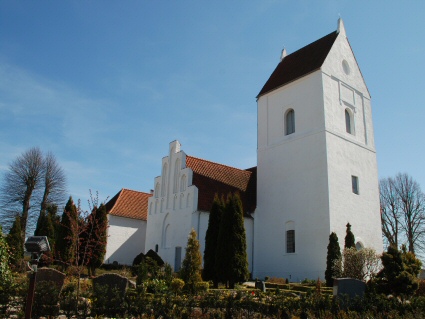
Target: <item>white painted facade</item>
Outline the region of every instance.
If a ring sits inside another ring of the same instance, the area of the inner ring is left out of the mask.
[[[255,214],[255,242],[254,277],[274,276],[288,278],[293,281],[299,281],[305,278],[323,278],[326,267],[326,256],[329,233],[336,232],[343,246],[347,221],[351,224],[353,232],[359,245],[382,251],[382,244],[376,156],[374,142],[370,96],[346,36],[341,20],[338,35],[321,68],[301,78],[260,96],[258,100],[258,139],[257,206]],[[285,136],[285,117],[289,109],[295,112],[295,132]],[[286,248],[287,230],[295,230],[295,252],[287,253]],[[352,116],[351,122],[352,134],[346,132],[345,110]],[[359,194],[352,193],[352,176],[358,180]]]
[[[119,264],[130,265],[132,264],[135,257],[142,252],[145,253],[144,246],[145,248],[146,230],[147,222],[143,220],[121,217],[108,214],[108,231],[107,245],[105,257],[105,263],[109,263],[118,262]]]
[[[188,237],[192,228],[197,232],[202,256],[205,248],[205,237],[208,226],[209,212],[198,210],[198,189],[192,182],[193,172],[190,168],[186,167],[186,154],[180,149],[182,145],[177,141],[170,143],[168,156],[162,158],[162,175],[155,178],[155,184],[154,195],[149,199],[148,204],[149,209],[148,213],[145,252],[151,249],[157,252],[165,262],[169,263],[175,271],[179,270],[185,255],[185,248],[187,244]],[[248,258],[252,259],[252,244],[253,238],[252,233],[247,234]],[[245,218],[246,229],[252,230],[253,226],[253,220],[249,218]]]
[[[336,232],[342,247],[347,223],[351,223],[358,247],[372,247],[378,252],[383,250],[380,215],[378,177],[370,96],[356,60],[347,39],[343,23],[339,19],[338,32],[321,66],[306,74],[260,95],[258,99],[258,131],[256,208],[252,218],[245,218],[245,225],[249,268],[253,278],[282,277],[295,281],[324,278],[328,240],[331,232]],[[143,251],[154,250],[175,270],[179,270],[184,257],[188,236],[192,228],[196,230],[203,255],[209,215],[208,211],[199,209],[199,190],[193,181],[194,175],[192,169],[186,166],[186,156],[178,141],[170,142],[168,154],[163,158],[161,175],[155,178],[153,196],[148,199],[148,213],[147,222],[111,216],[109,233],[116,243],[108,245],[107,260],[127,263],[121,249],[133,249],[128,255],[134,256]],[[294,113],[294,123],[287,122],[289,111]],[[284,49],[282,59],[289,57]],[[288,129],[293,123],[295,128],[293,132]],[[131,238],[127,244],[125,237]],[[353,180],[357,187],[353,188]]]

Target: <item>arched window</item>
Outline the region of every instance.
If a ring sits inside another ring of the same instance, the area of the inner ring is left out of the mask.
[[[353,123],[352,114],[350,110],[346,109],[345,110],[345,118],[346,132],[350,134],[353,134]]]
[[[295,253],[295,226],[293,221],[288,221],[285,226],[286,232],[286,253]]]
[[[295,116],[294,111],[295,110],[292,109],[288,110],[285,116],[285,135],[287,135],[291,134],[295,132]]]
[[[164,219],[163,221],[162,230],[162,242],[161,244],[162,248],[168,248],[170,243],[170,229],[171,231],[169,219],[169,214],[167,214]]]
[[[181,177],[180,190],[182,192],[184,192],[186,189],[186,175],[184,175]]]
[[[361,241],[357,241],[356,245],[355,243],[356,249],[358,251],[364,249],[364,245]]]

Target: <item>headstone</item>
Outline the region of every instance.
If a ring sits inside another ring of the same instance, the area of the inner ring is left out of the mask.
[[[256,280],[255,283],[255,288],[261,290],[262,292],[266,292],[266,285],[264,281]]]
[[[364,295],[366,288],[366,284],[362,281],[357,279],[349,278],[336,278],[338,279],[334,279],[333,290],[333,295],[336,296],[341,296],[346,295],[352,298],[357,297],[355,296],[361,297]]]
[[[106,286],[108,289],[108,291],[116,290],[119,292],[120,296],[124,297],[125,295],[126,290],[128,286],[128,280],[127,278],[117,274],[103,274],[93,279],[93,284],[95,288],[97,285],[102,286]]]
[[[64,282],[66,275],[63,273],[54,269],[50,268],[39,268],[37,272],[36,281],[36,283],[43,282],[52,282],[56,287],[58,291],[58,293],[60,293],[64,284]]]
[[[34,303],[33,301],[32,312],[35,317],[50,315],[55,316],[59,314],[59,296],[62,290],[64,284],[65,276],[67,276],[63,273],[54,269],[42,267],[37,270],[35,292]]]

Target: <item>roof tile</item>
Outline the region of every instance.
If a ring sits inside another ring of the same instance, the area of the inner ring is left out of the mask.
[[[325,60],[338,34],[337,31],[335,31],[302,48],[285,57],[278,65],[258,95],[257,98],[286,84],[304,76],[320,68]]]
[[[106,203],[106,207],[109,214],[116,216],[135,219],[143,220],[147,221],[148,203],[148,199],[153,195],[151,194],[122,188],[112,199]]]
[[[239,192],[242,200],[245,212],[253,212],[256,204],[256,168],[248,170],[243,170],[198,158],[190,156],[186,156],[186,167],[192,168],[193,174],[193,183],[198,189],[198,210],[209,211],[212,205],[213,200],[216,193],[220,195],[226,195],[230,192]]]

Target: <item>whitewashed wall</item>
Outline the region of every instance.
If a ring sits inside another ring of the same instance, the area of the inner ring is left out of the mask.
[[[352,225],[352,230],[356,237],[356,241],[360,242],[362,246],[372,248],[380,253],[383,249],[381,230],[378,177],[378,173],[374,140],[372,114],[370,96],[361,73],[346,37],[345,30],[342,30],[322,68],[323,74],[323,85],[326,92],[325,98],[328,164],[330,197],[331,231],[336,231],[341,243],[344,239],[347,221]],[[345,125],[345,109],[352,111],[354,128],[352,134],[346,132]],[[351,175],[359,177],[359,194],[353,194],[351,184]],[[348,66],[348,70],[344,70],[343,63]]]
[[[109,225],[108,230],[107,247],[105,257],[105,263],[112,263],[115,261],[121,264],[131,265],[135,257],[142,252],[145,252],[146,225],[146,221],[115,216],[108,214],[108,219]]]
[[[345,236],[345,225],[350,222],[357,240],[366,246],[382,251],[381,229],[379,211],[378,177],[374,144],[370,97],[353,54],[342,29],[321,69],[261,97],[258,101],[258,152],[257,205],[255,227],[254,276],[261,278],[265,276],[286,277],[293,281],[299,281],[305,278],[324,278],[329,232],[336,231],[342,244]],[[287,222],[295,224],[295,253],[287,254],[285,236]],[[291,108],[295,110],[295,134],[284,135],[284,113]],[[355,135],[346,133],[345,112],[347,106],[353,112]],[[359,177],[360,195],[352,194],[351,175]],[[342,63],[344,59],[350,68],[349,74],[345,74]]]
[[[148,205],[149,205],[145,251],[158,249],[158,253],[164,261],[170,264],[175,271],[179,267],[175,264],[176,258],[176,246],[181,248],[180,261],[182,262],[185,255],[185,250],[189,234],[193,227],[197,233],[202,257],[205,249],[205,237],[208,226],[209,212],[197,211],[198,193],[198,188],[192,184],[193,173],[191,169],[185,167],[186,159],[186,155],[180,148],[180,143],[177,141],[170,143],[169,151],[169,155],[162,159],[162,175],[155,178],[155,190],[154,195],[149,200]],[[247,250],[249,261],[252,261],[253,223],[253,219],[245,219],[245,226],[247,230]],[[181,183],[175,192],[175,179],[181,180],[182,176],[187,176],[187,181],[186,188],[181,189]],[[165,192],[161,192],[165,184]],[[249,262],[251,268],[253,263]],[[166,171],[163,167],[167,167]]]
[[[323,91],[321,84],[321,73],[318,71],[259,98],[258,103],[258,141],[257,196],[257,208],[255,214],[255,233],[254,276],[260,278],[267,276],[288,278],[294,282],[307,278],[319,278],[324,271],[322,251],[326,249],[329,232],[329,210],[327,180],[326,143],[324,127]],[[295,134],[284,135],[284,118],[286,111],[291,108],[295,111]],[[292,222],[295,226],[295,253],[286,254],[286,235],[287,225]]]

